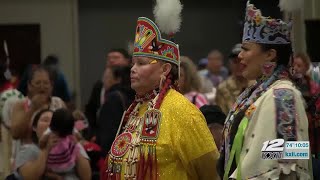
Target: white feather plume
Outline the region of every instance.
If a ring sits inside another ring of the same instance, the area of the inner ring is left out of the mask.
[[[302,7],[303,9],[304,1],[305,0],[280,0],[279,2],[279,6],[282,11],[289,12],[293,12],[301,9]]]
[[[159,27],[160,31],[166,34],[169,34],[178,32],[180,28],[181,22],[181,12],[183,7],[182,6],[181,2],[178,0],[156,0],[156,6],[155,6],[153,11],[155,18],[156,23]]]

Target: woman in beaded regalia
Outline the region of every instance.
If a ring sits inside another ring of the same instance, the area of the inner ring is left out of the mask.
[[[261,11],[248,1],[246,7],[246,17],[244,26],[243,37],[242,50],[238,56],[241,60],[242,67],[242,75],[249,80],[257,80],[256,84],[246,89],[238,98],[227,117],[224,129],[224,142],[222,146],[221,155],[218,167],[220,173],[224,180],[233,179],[241,180],[244,179],[256,180],[275,179],[301,179],[305,180],[310,179],[310,170],[308,157],[303,157],[307,159],[290,159],[285,152],[283,158],[275,159],[264,159],[263,151],[267,151],[273,147],[278,147],[274,149],[280,152],[286,141],[308,141],[308,122],[304,108],[303,99],[300,93],[291,80],[291,72],[288,65],[291,60],[292,52],[290,37],[290,25],[279,19],[274,19],[262,16]]]
[[[160,32],[156,24],[150,20],[144,17],[139,17],[137,25],[138,38],[135,40],[133,56],[133,66],[131,70],[131,86],[136,92],[136,97],[134,101],[125,113],[123,117],[122,124],[119,128],[119,134],[113,142],[107,161],[106,179],[147,179],[151,180],[156,179],[161,179],[165,180],[174,179],[184,180],[191,179],[216,179],[217,175],[215,168],[219,153],[201,112],[181,94],[176,91],[176,86],[179,75],[179,50],[178,45],[161,37]],[[163,20],[171,20],[178,16],[181,9],[180,1],[170,0],[170,4],[164,4],[168,8],[175,7],[173,12],[167,11],[164,17],[159,17],[159,12],[156,12],[157,21]],[[174,24],[174,27],[170,29],[170,33],[175,33],[178,29],[179,25]],[[162,11],[163,4],[157,4],[155,11]],[[164,25],[162,21],[158,25]],[[179,19],[176,23],[180,24]]]

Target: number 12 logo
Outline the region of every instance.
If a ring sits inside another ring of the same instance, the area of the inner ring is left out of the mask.
[[[261,150],[263,152],[268,151],[266,152],[274,151],[279,152],[284,150],[283,143],[284,145],[284,139],[276,139],[269,141],[265,141],[263,144],[263,146]]]

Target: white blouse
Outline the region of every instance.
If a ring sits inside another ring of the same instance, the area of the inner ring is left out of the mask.
[[[308,122],[303,101],[301,94],[290,81],[284,80],[278,80],[272,84],[269,90],[268,90],[250,106],[246,112],[246,117],[250,120],[244,134],[243,144],[240,156],[241,172],[242,179],[258,180],[271,179],[278,179],[281,172],[285,174],[290,174],[291,171],[295,171],[300,179],[307,180],[311,178],[311,166],[309,166],[310,160],[266,160],[262,159],[262,154],[261,150],[265,141],[286,137],[294,139],[298,141],[308,141]],[[237,175],[237,168],[232,174],[230,178],[236,179]]]

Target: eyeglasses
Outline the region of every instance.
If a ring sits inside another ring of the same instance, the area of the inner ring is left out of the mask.
[[[29,84],[36,88],[40,88],[41,86],[46,87],[50,87],[51,85],[51,83],[47,81],[38,81],[36,82],[32,82]]]

